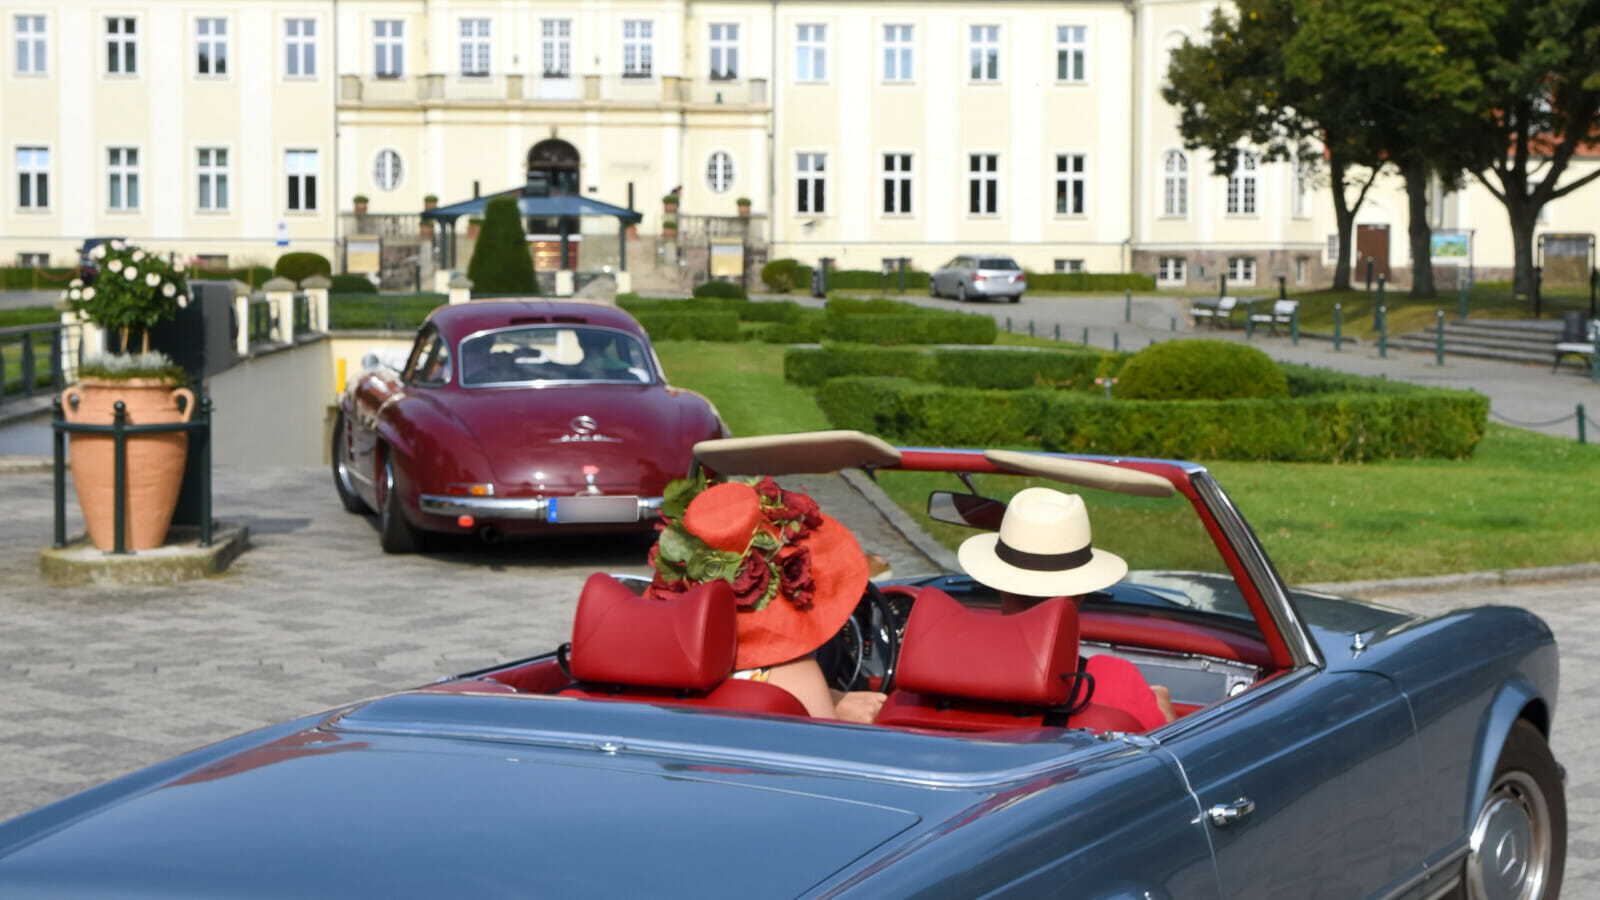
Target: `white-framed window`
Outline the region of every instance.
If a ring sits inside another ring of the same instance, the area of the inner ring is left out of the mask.
[[[739,25],[732,23],[710,23],[709,28],[710,68],[709,78],[715,81],[736,80],[739,76]]]
[[[487,77],[490,73],[491,50],[490,31],[490,18],[463,18],[458,21],[458,38],[459,74],[463,77]]]
[[[1339,236],[1336,232],[1327,236],[1325,251],[1325,261],[1329,264],[1333,264],[1337,262],[1339,258],[1340,246]]]
[[[195,20],[196,32],[196,74],[203,76],[225,76],[228,72],[228,22],[226,18],[216,17],[200,17]]]
[[[1310,166],[1304,160],[1296,160],[1294,170],[1294,181],[1292,199],[1292,217],[1297,218],[1305,218],[1310,216],[1309,204],[1310,184]]]
[[[998,213],[999,184],[998,179],[998,154],[983,154],[969,154],[969,214],[978,215],[993,215]]]
[[[711,191],[718,194],[725,193],[732,187],[735,177],[734,163],[730,154],[721,150],[713,152],[708,158],[706,174],[707,184]]]
[[[381,191],[392,191],[398,188],[402,182],[404,172],[402,159],[397,150],[386,148],[378,152],[374,158],[373,177],[374,182]]]
[[[1297,285],[1302,286],[1308,284],[1309,260],[1305,257],[1297,257],[1295,261],[1295,279]]]
[[[377,78],[398,78],[404,75],[404,21],[397,19],[378,19],[373,21],[374,32],[374,72]]]
[[[16,266],[23,268],[49,268],[50,253],[46,252],[17,252],[16,257]]]
[[[653,20],[623,20],[623,49],[624,77],[633,78],[651,78],[653,73]]]
[[[23,146],[16,149],[16,169],[18,177],[17,205],[19,209],[32,210],[46,210],[50,208],[50,152],[48,148]]]
[[[804,214],[818,214],[826,212],[826,153],[797,153],[797,212]]]
[[[1162,215],[1169,217],[1187,217],[1188,178],[1188,160],[1186,154],[1179,150],[1169,150],[1163,156],[1163,175]]]
[[[1164,285],[1181,285],[1186,283],[1187,273],[1186,258],[1176,256],[1164,256],[1159,259],[1157,274],[1157,283]]]
[[[199,211],[214,212],[227,211],[230,207],[230,178],[228,149],[221,147],[201,147],[196,150],[197,191],[196,206]]]
[[[1087,27],[1079,25],[1058,25],[1056,29],[1056,82],[1081,83],[1087,81]]]
[[[886,82],[910,82],[914,80],[914,26],[907,24],[883,25],[884,66],[882,79]]]
[[[287,179],[286,210],[298,212],[309,212],[318,210],[318,198],[317,194],[319,167],[318,151],[297,149],[285,151],[285,168]]]
[[[883,213],[890,215],[908,215],[913,212],[912,201],[912,168],[913,158],[911,153],[884,153],[883,158]]]
[[[137,211],[140,205],[139,153],[136,147],[108,147],[107,152],[107,168],[108,182],[107,207],[112,210],[125,211]]]
[[[823,24],[801,24],[796,26],[796,70],[795,81],[800,82],[824,82],[827,78],[827,27]]]
[[[1085,153],[1056,154],[1055,195],[1055,210],[1057,215],[1081,216],[1086,213],[1087,175]]]
[[[1000,56],[999,25],[971,25],[969,29],[969,80],[977,82],[991,82],[999,80]]]
[[[1081,273],[1085,271],[1085,262],[1083,259],[1071,258],[1058,258],[1053,260],[1053,272],[1060,274],[1068,274]]]
[[[136,18],[124,16],[112,16],[105,19],[106,61],[106,73],[110,75],[138,75],[138,23]]]
[[[571,77],[571,41],[572,23],[570,19],[543,19],[541,23],[541,39],[542,73],[544,78],[563,79]]]
[[[316,43],[316,20],[306,18],[290,18],[285,20],[285,28],[286,76],[293,78],[314,78],[317,74]]]
[[[1258,157],[1255,153],[1244,150],[1237,150],[1234,171],[1227,177],[1226,194],[1226,213],[1234,215],[1254,215],[1257,211],[1257,179]]]
[[[1256,259],[1252,257],[1230,257],[1228,261],[1228,276],[1231,283],[1243,286],[1254,285],[1256,280]]]
[[[18,15],[14,17],[15,37],[15,70],[16,74],[37,75],[44,75],[48,73],[48,62],[47,45],[48,41],[46,16],[41,15]]]

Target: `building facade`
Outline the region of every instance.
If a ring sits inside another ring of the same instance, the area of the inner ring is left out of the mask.
[[[165,0],[0,0],[8,39],[0,90],[0,146],[9,175],[0,184],[0,262],[71,265],[84,238],[115,235],[216,263],[269,262],[285,250],[314,250],[342,263],[352,240],[399,240],[418,233],[417,215],[431,199],[443,204],[523,186],[533,146],[559,147],[578,175],[570,190],[645,213],[628,267],[675,265],[678,242],[661,241],[664,195],[676,193],[680,225],[735,219],[745,198],[767,255],[869,269],[900,256],[925,269],[969,249],[1011,254],[1033,271],[1150,272],[1163,286],[1202,288],[1226,272],[1238,283],[1326,284],[1336,252],[1377,260],[1402,277],[1408,260],[1404,196],[1398,178],[1382,178],[1359,216],[1359,246],[1338,249],[1327,187],[1293,161],[1266,163],[1243,148],[1233,177],[1214,177],[1208,155],[1182,149],[1176,114],[1158,96],[1170,50],[1201,34],[1212,4],[1201,0],[936,2],[683,0],[222,0],[178,3]],[[1431,204],[1437,227],[1471,232],[1478,277],[1509,270],[1512,254],[1503,208],[1479,185]],[[1570,235],[1600,231],[1600,182],[1550,205],[1540,228]],[[616,223],[584,222],[581,268],[617,265]],[[710,233],[685,227],[682,242]]]

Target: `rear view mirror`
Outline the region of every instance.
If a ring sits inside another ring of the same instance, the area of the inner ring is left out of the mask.
[[[929,494],[927,510],[928,516],[936,521],[991,531],[998,531],[1006,508],[1005,502],[975,494],[944,491],[934,491]]]

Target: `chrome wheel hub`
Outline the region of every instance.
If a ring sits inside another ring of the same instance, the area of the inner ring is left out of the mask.
[[[1471,835],[1467,874],[1470,896],[1476,900],[1527,900],[1541,896],[1548,873],[1550,846],[1550,817],[1546,800],[1531,776],[1522,772],[1505,772],[1498,778],[1478,818]]]

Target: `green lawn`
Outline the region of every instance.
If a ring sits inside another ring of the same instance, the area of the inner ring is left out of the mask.
[[[1492,424],[1471,460],[1418,460],[1346,465],[1208,462],[1291,582],[1329,582],[1600,561],[1600,448]],[[788,432],[830,427],[806,391],[782,381],[782,346],[665,342],[656,347],[672,383],[702,392],[716,404],[735,435]],[[1136,566],[1205,567],[1210,556],[1199,535],[1189,528],[1189,514],[1167,503],[1095,492],[1089,497],[1098,535]],[[960,489],[954,478],[916,473],[880,473],[885,491],[950,547],[972,532],[928,522],[922,512],[928,489]],[[1003,495],[1023,486],[1015,479],[1001,479],[992,488]]]
[[[20,393],[22,389],[22,340],[18,337],[0,338],[0,354],[3,358],[3,391],[5,395]],[[0,310],[0,328],[39,324],[49,324],[59,322],[60,313],[50,306]],[[47,335],[36,335],[33,340],[35,363],[36,389],[49,390],[51,336]]]

